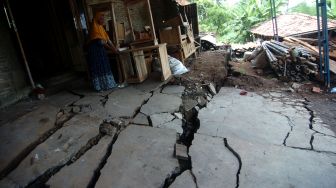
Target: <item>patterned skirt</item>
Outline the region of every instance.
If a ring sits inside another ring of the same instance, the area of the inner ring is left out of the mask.
[[[109,62],[109,60],[106,52],[100,40],[95,40],[90,43],[88,50],[88,60],[89,68],[91,79],[93,86],[96,91],[101,91],[110,89],[116,87],[117,85],[114,79]]]

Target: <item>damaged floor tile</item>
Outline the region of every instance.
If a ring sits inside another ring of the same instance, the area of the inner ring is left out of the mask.
[[[137,126],[131,125],[121,132],[117,140],[112,149],[112,153],[108,159],[106,164],[101,171],[101,175],[96,185],[97,188],[104,187],[127,187],[150,188],[156,188],[161,186],[168,174],[170,174],[175,168],[179,166],[177,159],[173,157],[174,150],[174,146],[176,139],[176,132],[172,130],[152,128],[153,127]]]
[[[123,117],[132,118],[144,102],[146,100],[151,96],[151,94],[142,92],[130,86],[126,88],[117,90],[108,95],[109,100],[105,103],[105,108],[110,117]]]
[[[239,163],[234,155],[225,147],[223,138],[218,138],[196,134],[195,133],[194,139],[190,148],[189,149],[189,154],[191,158],[192,162],[192,170],[196,178],[198,187],[201,188],[206,188],[210,187],[213,188],[232,187],[236,187],[236,174],[239,168]]]
[[[105,136],[101,138],[97,145],[94,146],[82,156],[78,159],[72,164],[68,166],[63,167],[59,172],[50,178],[46,184],[51,187],[59,188],[72,187],[87,187],[94,176],[95,171],[98,167],[105,156],[108,148],[112,142],[113,137],[109,136]]]
[[[146,104],[142,106],[141,110],[140,111],[145,114],[147,115],[151,115],[159,113],[171,113],[179,111],[180,105],[182,104],[182,100],[181,98],[174,95],[160,94],[154,94]]]

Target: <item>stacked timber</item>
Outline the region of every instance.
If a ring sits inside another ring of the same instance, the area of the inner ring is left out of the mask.
[[[248,58],[247,60],[251,60],[251,62],[259,68],[264,68],[268,64],[279,77],[284,77],[290,80],[298,82],[315,79],[319,72],[319,58],[313,53],[308,49],[299,45],[292,43],[285,43],[274,41],[263,41],[260,47],[256,48]]]

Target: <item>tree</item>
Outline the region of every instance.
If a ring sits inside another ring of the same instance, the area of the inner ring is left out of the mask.
[[[225,2],[214,0],[196,0],[198,5],[200,26],[201,31],[210,32],[214,32],[217,34],[219,41],[232,42],[245,42],[251,39],[249,30],[255,25],[266,20],[270,19],[270,1],[254,0],[242,0],[237,4],[231,7],[225,6]],[[282,0],[277,0],[276,3],[276,7],[277,9],[284,4]]]

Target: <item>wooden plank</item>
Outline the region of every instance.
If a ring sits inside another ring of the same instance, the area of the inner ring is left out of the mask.
[[[283,39],[287,40],[285,39],[290,39],[287,41],[293,41],[298,43],[302,45],[311,50],[314,54],[315,55],[319,55],[319,50],[315,47],[309,44],[308,43],[293,37],[286,37]]]
[[[144,81],[148,76],[148,74],[145,60],[143,51],[141,50],[137,50],[139,51],[135,51],[132,53],[135,64],[136,67],[135,67],[139,81],[140,82]]]
[[[120,51],[120,53],[127,53],[141,50],[145,50],[143,51],[157,49],[162,46],[166,46],[166,44],[164,43],[162,44],[161,44],[149,46],[138,48],[131,49],[127,50]]]
[[[186,40],[182,42],[182,47],[184,55],[184,58],[187,58],[191,55],[196,52],[196,48],[194,43],[192,42],[193,43],[188,43],[187,40]]]
[[[313,54],[318,56],[319,55],[319,51],[318,48],[315,47],[311,45],[306,42],[296,38],[292,37],[286,37],[284,38],[288,38],[292,40],[293,41],[297,42],[302,45],[306,47],[315,53]],[[336,59],[336,56],[332,55],[334,54],[329,54],[329,57],[333,59]]]
[[[132,40],[135,40],[134,28],[132,23],[131,18],[129,11],[129,9],[130,8],[126,7],[127,15],[129,24],[131,31],[132,36]]]
[[[112,28],[114,36],[116,40],[117,41],[114,41],[117,48],[120,46],[119,41],[118,35],[117,32],[117,27],[114,8],[114,3],[111,3],[111,13],[113,24],[113,30]]]
[[[181,31],[179,25],[178,27],[174,27],[163,29],[159,31],[160,42],[162,43],[166,43],[170,45],[172,44],[176,45],[181,44],[182,41],[181,36]]]
[[[159,58],[161,63],[162,75],[162,81],[164,81],[168,79],[169,79],[172,74],[170,68],[168,60],[168,57],[166,45],[160,45],[159,50]]]
[[[127,53],[123,54],[119,54],[120,63],[121,69],[123,75],[124,81],[127,81],[128,77],[127,68],[128,70],[127,64],[130,62],[128,61],[129,57],[128,59],[129,54],[125,54]]]
[[[117,23],[117,32],[118,40],[120,41],[121,40],[125,40],[125,28],[124,23]]]
[[[336,74],[336,61],[329,59],[329,68],[332,73]]]

